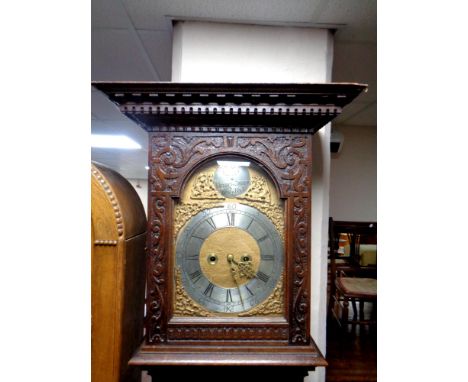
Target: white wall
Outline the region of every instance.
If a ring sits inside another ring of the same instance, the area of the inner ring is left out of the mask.
[[[320,29],[227,24],[196,22],[180,22],[175,25],[173,37],[173,53],[172,80],[184,82],[315,82],[321,83],[330,81],[333,52],[333,40],[328,30]],[[330,128],[326,125],[314,138],[313,147],[314,153],[313,166],[312,207],[312,275],[311,334],[321,350],[325,355],[326,343],[326,292],[327,262],[327,231],[329,204],[329,181],[330,163],[329,140]],[[325,368],[318,368],[306,380],[311,381],[325,381]]]
[[[143,206],[145,210],[146,216],[148,216],[147,210],[148,196],[148,180],[146,179],[127,179],[132,185],[136,191],[142,202]]]
[[[330,48],[328,43],[329,35],[328,31],[323,29],[280,27],[215,23],[197,22],[179,22],[174,26],[173,44],[172,81],[193,82],[326,82],[325,74],[327,70],[327,56]]]
[[[336,220],[367,221],[377,221],[377,128],[373,126],[345,126],[333,126],[344,135],[343,147],[340,153],[332,154],[330,182],[330,215]]]

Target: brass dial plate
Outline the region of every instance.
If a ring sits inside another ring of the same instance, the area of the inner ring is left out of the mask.
[[[280,236],[269,218],[255,208],[237,203],[226,203],[221,207],[204,210],[195,215],[182,230],[176,244],[176,261],[181,270],[183,286],[192,299],[210,311],[224,313],[240,313],[251,309],[265,300],[273,291],[282,273],[283,265],[283,245]],[[204,273],[211,266],[220,270],[220,277],[214,275],[218,272],[210,271]],[[242,237],[236,241],[228,240],[240,232],[243,231]],[[210,264],[210,255],[217,256],[216,264]],[[247,238],[247,244],[238,244],[242,238]]]

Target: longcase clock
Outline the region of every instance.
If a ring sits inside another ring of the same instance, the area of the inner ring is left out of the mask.
[[[359,84],[195,84],[173,83],[99,83],[93,85],[102,91],[119,107],[120,111],[149,132],[149,219],[146,268],[147,297],[144,340],[130,362],[149,370],[157,381],[171,366],[186,366],[177,371],[189,370],[192,376],[206,367],[219,370],[217,378],[230,366],[229,373],[236,373],[250,366],[249,376],[273,366],[277,377],[281,366],[287,366],[289,380],[302,378],[307,370],[327,364],[310,335],[311,195],[312,138],[315,132],[339,114],[343,108],[367,87]],[[209,374],[203,371],[205,381]]]

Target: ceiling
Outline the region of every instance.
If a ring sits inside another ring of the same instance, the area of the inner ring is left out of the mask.
[[[376,126],[377,116],[376,66],[377,54],[377,0],[181,0],[92,0],[92,81],[171,81],[172,37],[172,20],[194,20],[217,21],[255,24],[315,27],[327,27],[336,29],[332,81],[356,82],[369,84],[368,92],[358,97],[333,123],[343,125]],[[143,147],[139,150],[92,149],[92,159],[110,166],[126,177],[144,179],[148,176],[145,167],[147,160],[147,133],[120,113],[116,107],[102,94],[92,87],[92,132],[103,134],[124,134],[132,138]]]

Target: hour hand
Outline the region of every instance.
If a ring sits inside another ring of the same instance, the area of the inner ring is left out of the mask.
[[[255,277],[255,272],[253,268],[251,260],[246,262],[241,262],[237,264],[239,269],[240,275],[242,277],[244,277],[250,279]]]
[[[239,285],[237,280],[238,272],[239,274],[239,269],[235,267],[234,268],[234,264],[238,265],[238,264],[234,259],[233,255],[231,254],[230,253],[227,257],[227,260],[230,265],[231,273],[238,290],[239,295],[242,306],[245,310],[245,308],[242,296]]]
[[[240,262],[237,262],[232,254],[229,254],[227,257],[228,262],[231,264],[231,271],[236,274],[238,274],[239,278],[246,278],[250,279],[255,277],[255,271],[254,271],[252,263],[250,259],[250,256],[246,255],[242,256]],[[234,263],[237,267],[237,269],[233,267]]]

